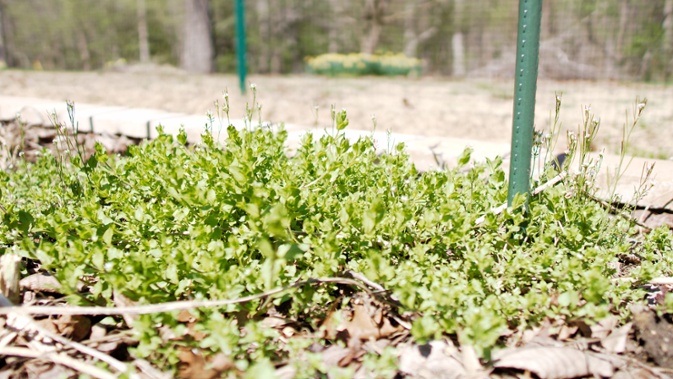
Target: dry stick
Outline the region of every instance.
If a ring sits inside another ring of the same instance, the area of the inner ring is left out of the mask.
[[[121,372],[128,372],[128,368],[126,364],[112,357],[97,350],[66,338],[41,327],[30,317],[24,314],[9,311],[7,319],[6,325],[12,329],[12,339],[16,336],[18,331],[29,331],[35,333],[32,339],[37,343],[51,349],[51,346],[44,345],[39,338],[47,338],[85,354],[104,362]],[[0,294],[0,310],[22,309],[14,306],[4,295]],[[8,337],[2,340],[7,343],[11,342]],[[6,346],[0,345],[0,350]]]
[[[26,358],[41,359],[39,358],[45,359],[58,364],[69,367],[77,371],[99,379],[117,379],[118,376],[92,365],[81,362],[64,354],[53,352],[40,352],[26,348],[16,347],[5,347],[0,350],[0,356],[18,356]]]
[[[128,372],[128,366],[124,363],[109,355],[103,353],[95,349],[74,341],[68,339],[60,335],[38,327],[36,330],[47,337],[67,347],[73,348],[83,354],[85,354],[104,362],[121,372]]]
[[[659,285],[673,285],[673,277],[660,277],[658,278],[654,278],[649,281],[650,284]]]
[[[539,186],[532,191],[532,197],[544,191],[548,188],[553,186],[563,180],[567,175],[567,171],[563,171],[556,176],[545,183]],[[497,207],[493,208],[488,211],[496,215],[502,213],[507,207],[507,202]],[[475,224],[478,225],[485,221],[486,215],[483,215],[475,220]]]
[[[360,281],[377,290],[382,292],[386,292],[385,288],[379,284],[372,281],[367,278],[362,274],[351,270],[346,270],[345,274],[350,276],[355,279],[360,280]]]
[[[627,221],[633,222],[635,224],[644,229],[648,232],[651,232],[653,229],[641,222],[637,219],[627,214],[620,211],[617,207],[610,203],[596,197],[588,194],[588,197],[592,200],[598,203],[608,211],[616,215],[621,217]]]
[[[170,374],[161,372],[155,368],[147,361],[143,359],[135,358],[133,362],[136,367],[150,379],[169,379],[171,378]]]
[[[243,297],[236,299],[210,300],[198,301],[176,301],[157,304],[114,308],[110,307],[67,307],[45,306],[22,306],[0,307],[0,315],[13,313],[22,314],[57,315],[103,315],[107,316],[116,315],[139,315],[192,309],[206,307],[219,307],[228,305],[244,303],[269,297],[293,288],[300,287],[307,284],[314,284],[335,283],[356,286],[371,294],[374,292],[361,283],[355,280],[343,278],[320,278],[318,279],[310,279],[296,282],[288,286],[276,288],[263,293]]]

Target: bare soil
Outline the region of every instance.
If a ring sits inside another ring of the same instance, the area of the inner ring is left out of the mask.
[[[322,128],[330,125],[330,106],[348,110],[352,129],[376,129],[402,133],[506,142],[511,138],[511,123],[513,103],[513,84],[511,80],[493,79],[454,80],[435,77],[407,78],[331,78],[312,76],[252,76],[248,82],[256,84],[258,101],[262,106],[262,119]],[[34,97],[57,100],[72,100],[79,103],[153,108],[192,114],[205,114],[228,88],[230,96],[232,119],[244,116],[246,103],[251,101],[251,90],[244,97],[240,94],[237,77],[230,75],[189,75],[174,69],[129,67],[123,72],[50,72],[0,71],[0,89],[2,95]],[[647,157],[666,158],[673,157],[673,85],[607,82],[551,81],[543,80],[538,83],[536,129],[547,129],[553,117],[556,94],[562,95],[561,119],[563,130],[575,130],[581,121],[586,107],[601,120],[601,129],[595,148],[618,153],[623,124],[631,119],[637,98],[648,98],[648,103],[640,123],[631,136],[630,154]],[[565,145],[565,136],[558,143]]]

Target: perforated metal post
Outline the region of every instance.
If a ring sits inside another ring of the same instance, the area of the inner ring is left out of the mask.
[[[246,46],[245,23],[244,0],[236,0],[235,4],[236,22],[236,44],[237,68],[241,93],[245,95],[246,89],[246,84],[245,86],[247,72],[246,59]]]
[[[534,117],[536,88],[538,69],[538,58],[542,0],[519,0],[518,40],[515,79],[513,128],[512,133],[510,171],[508,194],[508,204],[511,205],[516,194],[523,194],[528,198],[530,187],[531,153],[534,130]]]

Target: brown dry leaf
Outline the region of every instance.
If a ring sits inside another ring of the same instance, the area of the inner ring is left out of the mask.
[[[321,353],[322,358],[322,362],[328,367],[332,366],[337,366],[341,360],[349,354],[349,349],[345,347],[337,345],[332,345],[327,348]]]
[[[647,226],[653,229],[663,225],[667,226],[669,228],[673,228],[673,214],[668,211],[664,210],[635,210],[632,212],[632,216],[640,221]]]
[[[467,372],[469,377],[473,378],[479,376],[480,373],[483,373],[483,368],[478,358],[477,354],[475,350],[472,346],[468,345],[462,345],[461,348],[461,353],[462,363],[465,368]]]
[[[621,327],[614,330],[607,336],[601,339],[601,345],[607,352],[620,354],[625,352],[627,344],[628,339],[632,328],[632,323],[627,323]]]
[[[25,374],[30,378],[70,378],[77,377],[76,373],[70,368],[61,365],[35,359],[31,359],[24,363]]]
[[[361,347],[367,352],[372,352],[382,356],[385,348],[392,345],[394,342],[389,339],[381,339],[379,340],[370,340],[365,342]]]
[[[178,377],[186,379],[213,379],[221,376],[223,372],[235,369],[234,362],[228,357],[221,353],[211,357],[205,358],[197,351],[186,348],[181,348],[178,354],[178,358],[180,362],[178,365]]]
[[[265,317],[261,322],[261,325],[272,328],[280,329],[289,323],[287,320],[281,317],[271,316],[267,316],[269,317]]]
[[[559,341],[563,341],[567,340],[572,337],[578,332],[579,328],[580,327],[576,326],[566,325],[568,324],[561,326],[561,330],[560,328],[557,338]]]
[[[191,313],[189,310],[181,310],[178,314],[176,318],[176,321],[183,323],[187,323],[194,322],[196,319]]]
[[[183,333],[176,336],[174,328],[165,325],[160,327],[159,330],[161,338],[165,340],[170,340],[179,341],[189,339],[196,341],[200,341],[207,337],[207,333],[202,331],[197,331],[196,328],[198,318],[193,315],[189,310],[181,310],[176,317],[176,321],[187,325]]]
[[[411,344],[398,349],[399,361],[399,370],[404,374],[408,375],[413,378],[426,379],[451,379],[468,378],[468,373],[461,361],[461,355],[458,351],[452,344],[442,341],[432,341],[427,344],[421,345]]]
[[[346,339],[351,338],[358,339],[364,341],[371,339],[378,339],[388,337],[403,330],[402,326],[396,323],[393,325],[386,309],[380,304],[372,298],[365,294],[358,294],[351,299],[349,308],[337,310],[329,314],[324,323],[325,333],[324,337],[328,339],[342,338]]]
[[[619,322],[618,318],[615,316],[610,316],[600,321],[596,324],[590,327],[591,331],[591,337],[597,338],[602,340],[607,337],[614,332],[614,330],[617,326]]]
[[[655,371],[641,367],[628,367],[619,370],[611,379],[671,379],[671,377],[663,373]]]
[[[290,365],[286,365],[276,370],[275,374],[275,378],[278,379],[294,379],[297,375],[297,369],[294,367]]]
[[[59,378],[78,377],[77,373],[73,369],[57,364],[49,364],[51,367],[46,371],[41,372],[35,377],[40,378]]]
[[[56,278],[44,272],[37,272],[21,279],[19,284],[22,289],[35,292],[55,294],[61,294],[62,286]],[[86,290],[86,285],[83,281],[78,281],[76,289],[81,292]]]
[[[664,368],[673,369],[673,324],[669,323],[666,318],[659,318],[652,310],[645,308],[633,309],[633,325],[637,336],[642,343],[644,350],[653,361],[658,365]]]
[[[602,377],[611,377],[614,373],[614,366],[609,360],[601,359],[600,355],[567,347],[525,347],[521,348],[510,348],[499,352],[494,358],[494,368],[512,368],[531,372],[543,379],[563,379],[587,376]]]
[[[366,350],[362,349],[361,344],[359,340],[353,340],[358,342],[354,346],[350,346],[347,350],[347,354],[338,362],[338,367],[345,367],[350,366],[356,369],[360,366],[361,362],[361,358],[366,354]]]
[[[77,342],[81,341],[88,337],[91,331],[92,326],[91,321],[88,317],[76,315],[63,315],[56,318],[48,318],[35,321],[39,326],[49,331]]]
[[[579,336],[580,336],[588,338],[592,337],[592,330],[590,326],[583,320],[573,320],[568,322],[568,325],[579,328],[578,329]]]
[[[122,333],[117,333],[114,329],[109,333],[105,328],[98,324],[95,324],[91,329],[91,333],[88,340],[83,342],[85,344],[101,352],[108,354],[116,350],[121,346],[137,345],[137,341],[130,334]]]
[[[28,276],[21,279],[19,283],[21,288],[27,290],[38,292],[55,293],[59,293],[61,289],[61,285],[56,278],[43,272],[39,272]]]
[[[526,346],[545,347],[560,347],[565,346],[564,343],[557,340],[551,337],[545,336],[539,336],[530,340],[526,345]]]

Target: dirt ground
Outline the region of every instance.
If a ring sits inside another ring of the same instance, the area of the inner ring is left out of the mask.
[[[376,129],[429,136],[457,137],[492,141],[509,142],[511,134],[512,99],[513,82],[507,80],[491,79],[454,80],[435,77],[407,78],[329,78],[313,76],[253,76],[248,81],[256,84],[258,100],[262,107],[262,118],[269,121],[290,123],[322,128],[330,125],[330,105],[347,110],[351,119],[350,128],[368,130],[374,128],[374,116]],[[122,72],[52,72],[0,71],[0,95],[25,96],[106,105],[152,108],[192,114],[204,114],[229,89],[232,119],[244,116],[246,103],[251,101],[251,90],[245,97],[240,94],[237,77],[230,75],[189,75],[170,68],[129,68]],[[630,151],[633,155],[662,158],[673,157],[673,85],[607,82],[568,82],[540,81],[538,85],[536,129],[548,128],[553,115],[556,94],[562,94],[561,122],[564,129],[575,129],[581,121],[584,107],[588,105],[602,124],[596,147],[618,152],[622,126],[632,115],[638,97],[649,99],[640,124],[632,134]],[[565,145],[565,132],[559,143]]]

